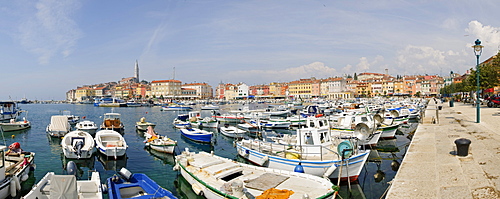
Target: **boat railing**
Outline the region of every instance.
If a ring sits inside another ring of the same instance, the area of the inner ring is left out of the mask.
[[[242,145],[249,148],[260,152],[268,155],[277,156],[290,159],[318,159],[322,161],[325,160],[337,159],[341,157],[337,152],[331,149],[332,145],[301,145],[283,144],[272,142],[266,142],[259,140],[248,140],[248,142],[241,142]]]

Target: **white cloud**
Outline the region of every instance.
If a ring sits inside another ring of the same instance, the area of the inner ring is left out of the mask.
[[[481,23],[477,21],[470,21],[467,29],[465,29],[466,32],[474,36],[482,41],[481,45],[485,46],[485,50],[488,49],[494,49],[495,53],[497,51],[500,45],[500,28],[498,27],[493,27],[488,25],[484,25]],[[466,46],[470,48],[470,45]]]
[[[290,81],[297,80],[303,78],[307,78],[314,77],[318,79],[321,78],[325,78],[334,76],[338,76],[336,69],[325,66],[325,64],[321,62],[313,62],[313,63],[296,67],[289,68],[281,70],[258,70],[236,71],[227,72],[226,76],[228,79],[224,81],[235,82],[244,82],[249,84],[256,83],[266,83],[278,81],[284,82],[285,81]],[[258,80],[258,82],[255,81]]]
[[[448,18],[444,20],[442,24],[442,27],[446,29],[453,30],[457,30],[459,26],[459,23],[457,19],[453,18]]]
[[[384,69],[387,65],[383,65],[384,60],[385,60],[383,56],[379,55],[377,55],[371,63],[367,57],[362,57],[359,59],[359,63],[354,68],[352,65],[348,64],[343,68],[340,70],[345,74],[357,73],[362,72],[383,72],[378,70]]]
[[[39,64],[48,64],[51,58],[55,56],[59,53],[64,57],[68,56],[72,53],[72,49],[76,44],[77,40],[81,38],[82,34],[77,25],[70,17],[80,6],[79,2],[71,0],[67,1],[47,0],[41,0],[35,4],[36,13],[20,24],[18,28],[20,32],[19,38],[22,45],[26,50],[37,55]]]
[[[398,74],[434,74],[442,69],[444,70],[453,69],[457,70],[457,67],[463,67],[464,60],[462,58],[462,53],[450,50],[446,51],[442,51],[426,46],[417,46],[409,45],[402,50],[398,51],[398,56],[396,62]]]

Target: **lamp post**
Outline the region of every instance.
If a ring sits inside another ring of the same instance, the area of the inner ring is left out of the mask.
[[[480,92],[479,74],[480,70],[479,65],[479,59],[482,52],[483,45],[482,47],[481,42],[479,39],[477,39],[474,46],[472,46],[474,50],[475,55],[477,59],[476,68],[476,82],[477,86],[476,95],[476,123],[480,123],[480,105],[479,90]]]
[[[451,98],[449,104],[450,107],[454,107],[454,95],[453,97],[454,90],[453,85],[454,87],[453,82],[453,71],[451,71],[450,74],[450,85],[451,95],[450,93]]]

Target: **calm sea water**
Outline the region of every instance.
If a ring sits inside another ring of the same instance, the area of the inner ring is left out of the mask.
[[[214,134],[216,136],[212,144],[202,144],[193,142],[181,136],[178,130],[173,127],[172,122],[179,112],[173,111],[161,111],[161,107],[95,107],[91,105],[57,104],[20,104],[21,109],[28,111],[27,118],[32,124],[32,128],[22,131],[4,133],[3,138],[7,146],[14,142],[20,142],[24,151],[36,152],[35,161],[37,166],[35,171],[31,173],[30,178],[23,185],[23,192],[27,193],[33,184],[39,181],[46,173],[51,171],[57,174],[63,174],[68,160],[65,159],[60,146],[60,139],[48,137],[45,130],[52,115],[60,115],[65,110],[69,110],[74,115],[80,116],[99,124],[103,121],[101,117],[104,113],[113,112],[120,113],[125,127],[124,136],[129,146],[126,157],[118,160],[113,160],[97,154],[90,160],[76,160],[79,171],[80,178],[87,178],[88,170],[96,170],[100,172],[102,184],[109,177],[113,176],[118,170],[124,167],[134,173],[145,173],[161,186],[169,190],[180,198],[199,198],[191,191],[190,186],[177,172],[172,170],[174,163],[174,156],[145,149],[143,135],[135,130],[135,124],[142,117],[146,117],[146,121],[157,123],[155,129],[159,134],[166,135],[171,138],[178,141],[178,153],[186,147],[193,151],[211,151],[220,156],[241,161],[233,145],[233,140],[218,133]],[[407,132],[398,132],[397,139],[380,141],[379,145],[384,151],[373,150],[369,160],[357,183],[341,186],[341,194],[343,198],[381,198],[388,186],[388,182],[394,178],[397,170],[395,166],[401,163],[404,154],[409,141]],[[228,105],[223,107],[222,112],[232,109],[237,109],[237,105]],[[255,104],[252,108],[265,108],[266,104]],[[202,111],[202,116],[207,116],[211,113]],[[215,129],[207,129],[211,131],[218,131]],[[282,131],[276,133],[291,133]],[[275,134],[271,130],[268,134]],[[401,130],[412,131],[406,129]]]

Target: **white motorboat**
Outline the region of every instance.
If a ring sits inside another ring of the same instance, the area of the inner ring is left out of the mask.
[[[291,123],[292,122],[286,119],[269,119],[264,125],[263,123],[263,127],[267,128],[278,129],[276,128],[284,129],[288,129],[290,127]]]
[[[160,110],[165,111],[188,111],[192,110],[192,108],[188,106],[186,106],[175,104],[171,104],[167,106],[163,106],[161,107],[162,109]]]
[[[23,121],[16,121],[13,119],[11,119],[11,121],[7,123],[0,123],[0,127],[2,131],[6,132],[10,131],[14,131],[26,129],[31,127],[31,123],[27,120],[24,117]]]
[[[24,199],[38,199],[61,198],[96,199],[102,199],[102,189],[99,172],[97,171],[91,171],[91,176],[90,180],[77,180],[75,175],[57,175],[53,172],[49,172],[31,189],[29,193],[22,197]]]
[[[114,130],[120,132],[120,133],[123,132],[124,128],[124,126],[122,122],[121,121],[121,114],[117,113],[105,113],[104,115],[103,122],[100,127],[101,129],[110,130]]]
[[[149,122],[146,121],[145,117],[142,117],[139,122],[136,122],[136,129],[142,131],[147,131],[150,126],[153,128],[157,125],[156,124]]]
[[[8,152],[8,154],[4,151],[8,148],[5,146],[0,146],[0,164],[2,164],[0,168],[0,198],[6,198],[10,197],[12,198],[16,198],[21,188],[21,183],[28,179],[30,170],[35,168],[34,161],[35,153],[29,152],[13,153],[15,152]]]
[[[98,128],[97,124],[96,124],[92,121],[86,120],[85,120],[78,122],[75,126],[76,130],[84,131],[94,136]]]
[[[20,111],[16,103],[15,102],[7,101],[0,101],[0,122],[8,122],[12,119],[16,119],[19,116],[20,112]]]
[[[72,111],[64,110],[62,113],[62,115],[66,116],[70,125],[73,125],[79,122],[80,119],[79,116],[72,115],[71,112]]]
[[[262,126],[262,124],[258,121],[251,120],[248,122],[245,120],[243,123],[237,124],[237,127],[244,130],[249,131],[253,131],[260,130]]]
[[[381,135],[381,131],[377,131],[377,125],[374,119],[373,120],[373,115],[364,113],[361,114],[355,113],[351,114],[347,114],[338,116],[337,122],[332,123],[332,135],[335,136],[344,138],[351,137],[355,137],[359,139],[359,144],[362,145],[376,146]]]
[[[218,121],[220,122],[224,122],[231,123],[231,122],[238,123],[242,120],[246,119],[245,118],[244,116],[237,114],[224,114],[222,115],[215,115],[211,117],[213,117]]]
[[[220,131],[223,135],[234,138],[243,138],[245,131],[235,127],[236,126],[231,126],[228,124],[224,124],[224,125],[220,127]]]
[[[51,120],[49,125],[47,126],[46,130],[49,135],[53,137],[61,137],[65,135],[69,132],[71,127],[68,121],[68,120],[67,116],[61,115],[53,115],[55,116],[51,116]]]
[[[199,122],[201,127],[204,128],[218,128],[219,122],[214,118],[210,117],[206,117],[201,120],[197,122]]]
[[[195,193],[209,199],[239,198],[243,199],[248,198],[289,198],[293,199],[314,198],[332,198],[336,195],[335,186],[327,179],[307,174],[281,170],[277,169],[272,169],[245,164],[204,152],[194,153],[187,150],[180,155],[176,156],[176,164],[174,169],[180,170],[181,174],[191,185],[191,187]]]
[[[203,106],[199,109],[203,110],[219,110],[220,107],[212,104],[208,104],[210,105]]]
[[[336,139],[332,136],[327,124],[320,121],[311,121],[316,123],[316,127],[312,127],[297,129],[297,134],[291,136],[287,134],[280,138],[274,138],[274,142],[269,142],[258,140],[253,140],[245,139],[236,142],[236,146],[238,154],[245,159],[258,165],[276,169],[281,169],[289,171],[302,171],[306,173],[322,177],[348,179],[355,181],[358,177],[369,155],[370,150],[365,150],[356,146],[355,140],[343,139]],[[323,127],[318,126],[322,123]]]
[[[177,142],[165,136],[159,135],[155,132],[154,131],[152,127],[146,127],[148,128],[146,133],[145,134],[146,141],[146,146],[149,147],[154,150],[165,153],[169,153],[172,154],[177,144]]]
[[[84,131],[76,130],[77,131],[72,131],[65,135],[61,142],[61,146],[64,154],[66,158],[77,159],[84,159],[91,158],[95,150],[95,145],[94,138],[88,133]]]
[[[113,157],[116,159],[119,157],[124,156],[128,147],[128,146],[125,140],[121,134],[116,131],[112,130],[101,130],[96,133],[94,140],[95,140],[97,150],[102,154],[109,157]]]

